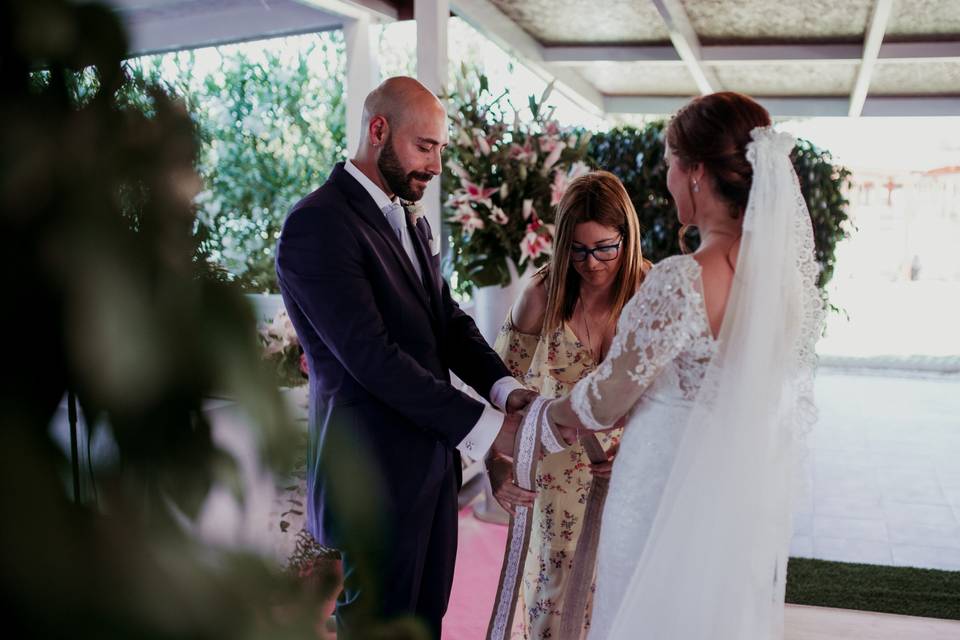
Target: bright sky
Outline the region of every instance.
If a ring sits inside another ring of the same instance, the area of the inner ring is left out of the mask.
[[[779,125],[784,130],[810,140],[822,148],[829,149],[837,161],[853,169],[908,170],[927,170],[938,167],[960,165],[960,117],[867,117],[854,119],[838,117],[823,117],[784,122]]]

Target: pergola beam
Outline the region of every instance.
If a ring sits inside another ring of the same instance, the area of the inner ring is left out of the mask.
[[[578,104],[582,108],[595,115],[602,115],[604,101],[603,96],[594,86],[573,70],[545,59],[541,45],[488,0],[450,0],[450,6],[454,13],[479,30],[499,46],[523,59],[524,63],[543,79],[556,81],[555,89]]]
[[[692,26],[685,10],[679,0],[651,0],[665,22],[672,43],[681,60],[685,63],[699,90],[704,95],[720,90],[721,86],[713,71],[703,64],[701,49],[697,35]]]
[[[870,96],[865,100],[862,116],[960,116],[960,95],[948,96]],[[849,109],[849,102],[847,97],[799,97],[753,96],[775,117],[847,116]],[[612,96],[605,97],[605,108],[608,113],[637,114],[671,114],[689,101],[693,96]]]
[[[762,44],[700,45],[701,61],[712,63],[833,61],[842,62],[861,61],[863,54],[863,45],[846,43],[832,44]],[[559,64],[579,64],[593,62],[637,62],[652,63],[681,61],[673,45],[616,46],[612,45],[588,45],[584,46],[546,46],[542,48],[544,60]],[[877,58],[884,61],[939,60],[960,59],[960,41],[915,41],[911,42],[882,42]]]
[[[901,60],[906,61],[924,59],[960,59],[960,40],[945,41],[915,41],[893,42],[883,42],[880,47],[878,58],[884,60]]]
[[[128,29],[130,37],[129,56],[152,55],[174,51],[232,44],[267,38],[288,36],[332,30],[341,27],[338,17],[292,0],[277,0],[268,7],[258,3],[217,5],[210,6],[202,2],[169,4],[156,6],[131,0],[111,0],[110,4],[117,12]]]
[[[892,0],[876,0],[873,12],[864,42],[862,58],[850,99],[848,117],[857,117],[861,115],[867,96],[874,68],[876,63],[892,8]]]
[[[960,95],[948,96],[869,96],[866,100],[861,115],[865,117],[880,116],[960,116]]]
[[[373,22],[395,22],[398,18],[398,12],[393,6],[381,0],[295,0],[301,3],[324,11],[328,13],[352,19],[366,18]]]
[[[625,46],[607,45],[590,45],[586,46],[546,46],[542,47],[543,60],[554,63],[563,64],[590,62],[678,62],[680,58],[675,48],[671,45]]]

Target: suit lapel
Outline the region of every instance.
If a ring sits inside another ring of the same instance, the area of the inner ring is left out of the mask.
[[[429,227],[424,219],[420,219],[412,229],[416,250],[422,265],[426,283],[428,287],[431,301],[434,306],[434,312],[440,317],[440,285],[438,268],[434,266],[433,256],[429,248],[430,232]]]
[[[390,248],[395,260],[418,298],[428,311],[433,311],[423,284],[419,279],[399,239],[387,221],[385,215],[379,210],[371,197],[366,191],[343,167],[343,163],[338,163],[331,177],[336,180],[342,191],[347,195],[350,206],[362,220],[376,231]]]

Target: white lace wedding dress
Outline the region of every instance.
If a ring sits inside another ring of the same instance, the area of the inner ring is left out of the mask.
[[[813,377],[816,364],[815,347],[822,325],[822,300],[816,285],[818,272],[811,223],[790,158],[794,138],[767,128],[753,129],[746,153],[754,172],[735,275],[718,338],[712,336],[703,299],[701,269],[694,256],[671,256],[655,266],[620,316],[617,333],[605,362],[575,387],[568,400],[536,399],[520,427],[515,464],[517,480],[527,487],[538,442],[548,452],[562,447],[556,425],[579,423],[596,431],[627,417],[601,521],[595,598],[589,640],[778,640],[783,637],[783,609],[792,512],[807,433],[815,420]]]
[[[716,348],[704,307],[699,263],[691,256],[673,256],[655,265],[640,290],[622,311],[617,334],[606,359],[589,381],[576,387],[571,398],[573,408],[584,425],[599,430],[627,414],[627,420],[604,511],[599,545],[597,589],[591,626],[591,638],[607,638],[651,528],[691,407]]]

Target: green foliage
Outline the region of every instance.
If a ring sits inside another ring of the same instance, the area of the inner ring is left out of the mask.
[[[203,408],[206,398],[225,393],[241,402],[266,465],[286,472],[298,436],[268,371],[262,366],[251,307],[237,289],[207,275],[195,226],[193,198],[202,185],[195,170],[196,128],[183,105],[156,84],[133,86],[122,66],[127,40],[116,15],[104,6],[55,0],[15,0],[0,4],[0,80],[5,88],[0,107],[0,232],[6,242],[0,274],[4,295],[18,306],[3,314],[3,331],[10,345],[0,397],[0,507],[6,523],[0,531],[0,589],[8,606],[7,632],[14,637],[132,638],[304,638],[317,626],[318,602],[331,594],[304,591],[299,581],[281,575],[256,558],[204,546],[182,532],[179,515],[193,518],[215,481],[235,485],[238,471],[213,439]],[[97,504],[74,503],[70,489],[70,461],[50,432],[66,390],[75,392],[86,424],[95,432],[105,429],[116,446],[115,462],[96,468]]]
[[[847,213],[849,202],[845,195],[850,186],[850,170],[834,164],[830,153],[817,147],[807,140],[799,139],[791,155],[794,167],[798,175],[802,193],[811,215],[816,251],[816,257],[821,269],[818,284],[823,289],[833,276],[836,258],[835,253],[837,243],[849,236],[849,219]]]
[[[191,115],[199,142],[198,170],[205,184],[196,199],[196,232],[200,240],[200,256],[214,264],[212,271],[237,283],[245,292],[278,292],[274,264],[274,248],[288,208],[324,181],[335,163],[346,156],[346,123],[342,33],[337,31],[267,43],[256,55],[232,46],[216,50],[221,64],[205,71],[194,52],[181,52],[133,59],[122,63],[126,80],[114,94],[118,105],[154,115],[149,87],[162,87],[166,93],[178,96]],[[100,81],[95,67],[65,77],[65,85],[76,105],[83,105],[99,91]],[[36,90],[49,84],[50,72],[38,71],[30,79]]]
[[[623,181],[638,213],[643,238],[642,247],[645,257],[656,262],[668,256],[680,253],[679,238],[680,225],[666,185],[667,167],[663,161],[665,121],[655,121],[642,128],[624,127],[593,135],[590,143],[589,156],[594,166],[610,171]],[[816,257],[821,269],[818,285],[823,289],[833,275],[836,244],[847,236],[847,200],[844,193],[849,183],[849,170],[833,164],[830,153],[820,149],[808,141],[800,139],[790,157],[800,180],[801,190],[811,215],[816,247]],[[696,234],[692,231],[687,242],[696,247]]]
[[[913,568],[833,562],[804,558],[791,558],[788,567],[786,602],[794,604],[869,611],[933,618],[960,620],[960,572]]]
[[[256,292],[278,292],[274,264],[274,248],[287,212],[294,203],[324,182],[336,162],[346,156],[346,124],[342,37],[340,33],[320,34],[310,46],[295,48],[292,56],[268,47],[257,60],[240,52],[224,55],[220,71],[207,75],[190,96],[203,139],[200,168],[206,186],[197,199],[199,225],[205,229],[212,259],[229,271],[245,291]]]
[[[625,127],[595,134],[590,140],[589,158],[595,167],[609,171],[620,178],[632,200],[640,221],[643,255],[654,263],[666,257],[680,253],[678,241],[680,226],[672,200],[667,189],[666,176],[666,166],[663,161],[664,147],[663,132],[665,124],[661,121],[656,121],[642,128]]]

